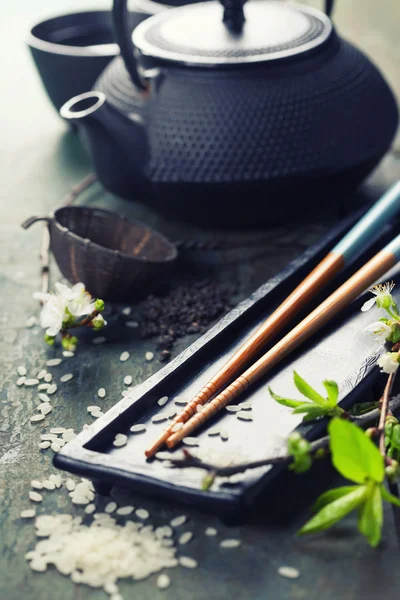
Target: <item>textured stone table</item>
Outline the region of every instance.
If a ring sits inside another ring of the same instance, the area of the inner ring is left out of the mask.
[[[51,107],[43,92],[23,41],[30,24],[52,13],[82,9],[78,0],[58,0],[57,5],[49,0],[20,0],[3,6],[0,30],[2,45],[0,64],[2,75],[2,93],[0,99],[0,233],[1,237],[0,280],[0,599],[68,600],[86,598],[97,600],[105,597],[103,592],[77,586],[53,570],[43,574],[32,574],[23,556],[32,547],[35,538],[33,524],[19,519],[20,511],[29,507],[28,493],[31,479],[44,477],[54,471],[49,453],[39,454],[38,443],[41,426],[29,422],[35,403],[36,391],[15,386],[17,365],[24,365],[36,373],[53,353],[42,344],[39,328],[25,328],[26,319],[38,311],[31,295],[39,286],[37,257],[40,243],[40,227],[24,234],[18,225],[27,216],[48,211],[57,205],[68,190],[90,171],[90,164],[75,135],[66,129]],[[298,513],[297,500],[293,499],[293,520],[279,521],[258,515],[251,524],[228,529],[211,516],[187,510],[195,537],[186,551],[200,562],[195,572],[179,568],[171,571],[172,585],[165,593],[157,589],[153,579],[139,583],[123,582],[120,587],[125,599],[152,600],[167,598],[202,600],[232,598],[236,600],[287,599],[329,600],[334,598],[351,599],[397,598],[400,579],[397,541],[392,531],[391,510],[385,512],[384,541],[380,549],[373,552],[355,532],[355,518],[350,518],[333,532],[320,537],[298,540],[293,535],[306,516]],[[72,371],[76,377],[71,383],[61,386],[53,402],[55,410],[47,419],[48,426],[61,425],[79,430],[90,419],[86,410],[101,385],[107,389],[107,398],[102,402],[105,410],[119,398],[123,375],[131,373],[138,384],[160,367],[158,363],[144,361],[144,352],[154,347],[153,341],[143,342],[114,334],[112,342],[99,348],[84,343],[76,356],[53,373]],[[354,0],[350,3],[338,0],[336,23],[343,33],[371,54],[383,70],[400,98],[399,41],[400,4],[396,1]],[[271,243],[263,257],[231,267],[239,282],[239,297],[244,297],[325,231],[331,222],[326,221],[277,229],[270,232]],[[157,226],[173,239],[210,233],[165,221],[136,203],[128,204],[103,194],[90,200],[98,206],[108,206]],[[400,159],[397,145],[368,183],[367,192],[373,197],[400,176]],[[37,513],[66,512],[82,515],[82,508],[72,506],[65,489],[47,493]],[[134,497],[132,503],[147,505],[157,523],[167,521],[181,512],[181,508]],[[203,536],[206,525],[216,525],[221,536],[240,537],[243,543],[239,550],[221,551],[216,539]],[[283,564],[297,567],[302,572],[299,579],[292,581],[278,577],[277,568]],[[122,365],[117,358],[125,348],[131,351],[131,361]],[[179,341],[175,353],[190,342],[190,338]],[[100,3],[86,0],[85,6],[95,9]],[[124,493],[116,489],[114,497],[122,501]]]

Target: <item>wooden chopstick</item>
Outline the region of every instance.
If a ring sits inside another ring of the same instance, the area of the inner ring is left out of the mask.
[[[268,342],[275,335],[286,326],[296,312],[307,305],[311,298],[327,284],[352,259],[373,240],[379,230],[400,208],[400,180],[386,192],[302,282],[286,299],[279,307],[233,355],[217,373],[186,406],[174,419],[160,437],[145,452],[147,457],[153,456],[165,443],[177,423],[186,422],[196,413],[198,405],[203,405],[222,389],[233,377],[242,371],[249,362]]]
[[[180,430],[170,435],[166,442],[168,448],[172,448],[203,424],[269,371],[312,335],[331,320],[346,306],[356,299],[358,295],[371,285],[392,267],[400,258],[400,234],[395,240],[376,255],[360,269],[313,311],[273,347],[225,389],[186,422]]]

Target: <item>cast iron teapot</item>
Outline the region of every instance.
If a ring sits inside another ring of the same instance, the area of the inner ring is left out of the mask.
[[[389,148],[397,127],[398,115],[393,95],[377,68],[358,50],[338,36],[327,14],[304,5],[272,0],[227,0],[196,3],[161,12],[140,24],[130,37],[128,29],[126,0],[114,0],[114,20],[122,56],[113,60],[95,84],[95,90],[73,98],[61,108],[62,116],[82,126],[99,178],[107,189],[123,197],[141,200],[155,208],[180,219],[215,225],[255,225],[279,222],[335,198],[341,200],[369,174]],[[327,10],[331,10],[333,2],[327,1]]]

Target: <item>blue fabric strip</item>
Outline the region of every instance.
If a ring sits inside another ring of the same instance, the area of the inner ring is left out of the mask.
[[[400,209],[400,180],[382,196],[334,248],[332,252],[337,253],[343,256],[345,263],[347,263],[354,259],[363,249],[372,243],[379,233],[381,229]],[[389,250],[398,257],[398,246],[394,245],[395,250]],[[386,247],[387,250],[396,240]]]

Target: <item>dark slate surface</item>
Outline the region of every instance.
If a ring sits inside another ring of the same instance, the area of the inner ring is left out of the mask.
[[[25,234],[18,225],[27,216],[48,211],[56,206],[67,191],[90,170],[90,165],[75,136],[63,126],[45,98],[22,41],[30,23],[55,12],[79,10],[81,3],[71,0],[59,0],[56,7],[48,0],[33,3],[23,0],[6,6],[1,25],[3,51],[0,60],[4,84],[0,100],[1,114],[0,163],[1,175],[0,230],[2,251],[0,255],[0,293],[2,310],[0,316],[0,598],[51,600],[57,599],[104,598],[103,592],[77,587],[54,571],[44,574],[32,574],[23,557],[34,541],[33,525],[19,520],[19,514],[28,504],[29,481],[55,471],[51,464],[51,454],[40,455],[37,447],[41,426],[28,423],[37,397],[34,390],[16,388],[16,367],[22,363],[36,373],[53,353],[43,346],[39,329],[25,329],[25,319],[38,311],[31,294],[39,285],[37,257],[40,243],[40,227]],[[144,600],[162,598],[220,599],[230,597],[240,600],[272,598],[281,600],[306,598],[311,600],[375,598],[384,594],[387,599],[397,598],[400,581],[398,566],[398,545],[392,530],[391,510],[385,512],[384,541],[380,549],[373,551],[355,533],[355,518],[350,518],[332,533],[299,540],[293,534],[307,516],[306,506],[317,482],[330,485],[319,473],[302,478],[305,501],[292,487],[282,516],[270,507],[282,505],[282,488],[277,487],[265,510],[266,514],[241,527],[223,525],[212,516],[185,509],[196,537],[184,551],[199,560],[197,571],[177,569],[171,572],[173,583],[167,592],[156,590],[153,579],[135,584],[126,581],[120,586],[124,597]],[[158,363],[144,361],[144,353],[155,348],[152,341],[144,342],[126,334],[124,338],[115,335],[112,342],[96,348],[89,343],[82,344],[77,357],[52,370],[56,377],[71,370],[76,376],[72,382],[62,385],[53,402],[55,411],[46,419],[47,427],[59,425],[80,429],[85,422],[90,422],[85,406],[94,402],[96,390],[103,385],[108,393],[102,404],[106,410],[119,398],[123,375],[130,373],[138,384],[158,369]],[[369,52],[383,69],[400,98],[397,39],[400,8],[395,0],[380,5],[372,1],[358,0],[351,3],[339,3],[336,21],[346,35]],[[238,276],[240,298],[245,297],[327,230],[335,219],[332,213],[311,225],[290,224],[270,232],[270,244],[264,256],[220,271],[221,276]],[[168,223],[138,205],[129,205],[103,194],[92,193],[88,199],[93,204],[117,209],[159,228],[172,238],[209,237],[211,232],[198,232],[176,223]],[[400,175],[399,149],[395,147],[366,187],[368,195],[374,198]],[[81,514],[83,509],[72,506],[64,489],[60,492],[47,492],[38,513],[57,511]],[[148,507],[158,525],[183,511],[178,506],[136,497],[128,501]],[[220,531],[219,537],[241,537],[242,547],[236,550],[220,551],[216,538],[206,538],[203,532],[207,525],[215,525]],[[275,571],[283,563],[299,568],[302,576],[294,582],[280,578]],[[125,348],[131,351],[130,362],[122,364],[117,359]],[[174,352],[184,349],[195,338],[191,336],[181,340]],[[129,500],[121,490],[114,492],[117,501]],[[98,8],[98,2],[86,0],[85,7]]]

